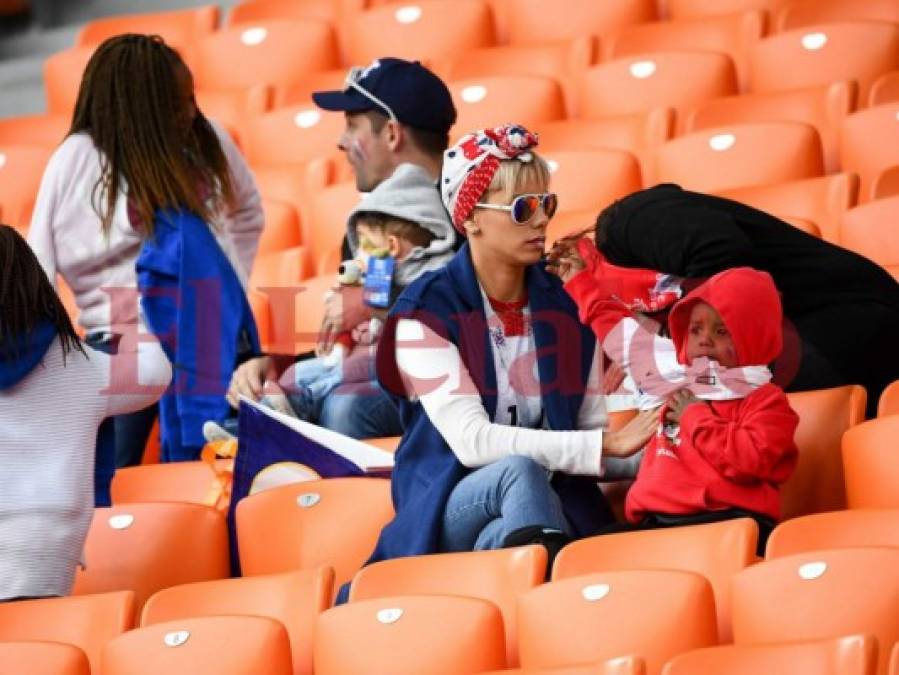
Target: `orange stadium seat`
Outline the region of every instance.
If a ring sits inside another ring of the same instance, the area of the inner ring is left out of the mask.
[[[272,101],[272,88],[266,85],[254,85],[245,89],[226,90],[206,89],[195,89],[195,99],[198,107],[206,117],[221,124],[242,150],[243,140],[241,133],[246,119],[261,115],[271,107]]]
[[[362,10],[366,4],[365,0],[303,0],[247,0],[234,6],[229,13],[226,22],[228,26],[281,19],[294,20],[316,20],[325,21],[335,24],[349,13]]]
[[[781,514],[783,520],[812,513],[846,508],[846,495],[841,458],[841,442],[844,432],[863,421],[867,395],[863,387],[856,385],[848,385],[829,389],[788,394],[789,403],[800,419],[795,436],[795,442],[799,451],[799,459],[794,473],[781,489]]]
[[[297,105],[309,107],[314,105],[312,101],[312,92],[321,91],[342,90],[348,73],[347,68],[340,67],[333,69],[321,71],[304,75],[302,79],[288,87],[279,87],[275,92],[275,107]]]
[[[99,673],[101,651],[106,643],[118,635],[131,629],[135,624],[134,592],[129,591],[91,595],[0,603],[0,641],[45,641],[65,643],[78,647],[85,653],[90,663],[92,672]]]
[[[899,641],[894,646],[891,652],[890,662],[889,667],[889,675],[899,675]]]
[[[782,217],[799,218],[813,223],[819,228],[823,238],[832,243],[838,243],[843,213],[856,204],[858,189],[858,178],[853,174],[844,173],[815,178],[763,186],[747,187],[721,191],[720,195],[777,215]]]
[[[773,559],[796,554],[826,549],[882,546],[899,548],[899,509],[854,509],[813,514],[784,521],[775,528],[769,539],[766,551],[766,559]]]
[[[899,23],[899,4],[892,0],[793,0],[779,9],[773,23],[775,30],[780,31],[830,22],[855,21],[875,21]]]
[[[896,225],[899,221],[899,195],[871,202],[847,211],[844,215],[840,238],[841,245],[862,255],[878,263],[899,280],[899,230]]]
[[[458,116],[451,135],[457,139],[474,130],[498,125],[508,122],[515,122],[533,130],[539,130],[541,123],[564,119],[566,114],[564,94],[558,80],[544,77],[511,76],[494,76],[452,81],[448,85],[457,109]]]
[[[553,580],[559,580],[590,573],[619,570],[664,568],[693,572],[703,575],[710,581],[716,599],[719,637],[722,642],[730,641],[729,583],[733,574],[755,562],[758,533],[758,527],[752,519],[745,518],[700,525],[604,535],[583,539],[568,545],[558,554],[553,569]]]
[[[259,240],[257,255],[262,255],[276,252],[299,246],[302,238],[299,217],[293,206],[276,200],[262,199],[262,205],[264,214],[265,226]]]
[[[546,242],[547,250],[558,240],[571,235],[582,233],[592,233],[595,228],[595,222],[599,213],[595,208],[582,211],[570,211],[556,214],[550,222],[546,231]]]
[[[245,675],[249,673],[264,673],[268,675],[289,675],[293,673],[289,641],[284,625],[272,619],[255,616],[219,616],[177,620],[133,630],[111,641],[102,652],[102,675],[157,675],[161,673],[183,674],[192,673],[215,673],[219,675]]]
[[[334,568],[338,585],[350,580],[370,555],[381,530],[393,516],[389,480],[364,478],[346,478],[303,482],[265,489],[241,500],[237,507],[236,524],[242,574],[249,576],[276,573],[328,564]]]
[[[891,415],[899,415],[899,380],[896,380],[886,387],[881,394],[878,404],[877,417],[885,417]]]
[[[589,69],[585,76],[580,104],[581,117],[589,118],[606,117],[644,111],[660,107],[669,107],[682,110],[701,101],[737,94],[735,69],[730,58],[723,54],[696,52],[655,52],[641,56],[621,58]]]
[[[315,348],[324,313],[324,296],[336,283],[336,269],[330,274],[307,278],[298,283],[279,287],[264,287],[260,289],[251,282],[251,287],[257,295],[264,296],[263,311],[268,318],[269,334],[269,351],[273,353],[302,353]]]
[[[524,669],[510,669],[499,671],[492,671],[483,675],[645,675],[646,671],[644,659],[634,656],[628,656],[605,660],[597,664],[569,667]]]
[[[0,203],[5,221],[21,231],[27,231],[31,221],[31,214],[45,168],[52,150],[46,147],[5,145],[0,147]]]
[[[626,26],[654,20],[658,17],[655,0],[617,0],[602,2],[587,0],[568,0],[562,3],[552,0],[507,0],[507,9],[509,40],[510,44],[527,44],[550,43],[582,36],[597,36],[604,37]]]
[[[875,675],[877,660],[877,641],[870,636],[854,635],[822,640],[793,643],[752,646],[737,646],[733,645],[705,648],[680,655],[671,660],[662,671],[662,675],[706,675],[714,673],[726,673],[730,675],[753,675],[766,672],[797,673],[815,673],[833,675]]]
[[[860,100],[866,100],[872,84],[882,73],[899,68],[899,25],[869,22],[826,23],[792,30],[762,40],[755,46],[750,61],[750,90],[756,92],[777,91],[823,85],[835,81],[856,80],[860,88]]]
[[[899,195],[899,165],[895,165],[887,168],[880,172],[874,180],[872,190],[872,198],[876,200],[897,195]]]
[[[255,261],[249,282],[249,289],[266,294],[270,293],[268,289],[278,288],[295,290],[299,288],[303,280],[311,276],[313,264],[310,260],[308,248],[304,246],[295,246],[261,254]]]
[[[518,603],[518,642],[521,665],[529,669],[578,665],[624,655],[635,655],[645,660],[647,675],[657,675],[665,661],[681,652],[717,644],[717,629],[713,593],[708,581],[700,575],[689,572],[659,569],[607,572],[590,574],[542,585],[520,596]]]
[[[354,65],[365,65],[378,58],[387,55],[403,58],[427,61],[440,59],[469,49],[492,46],[495,42],[495,33],[490,7],[481,0],[427,0],[416,3],[390,4],[354,14],[346,22],[346,36],[347,60]]]
[[[641,188],[641,172],[637,161],[631,154],[618,150],[593,150],[589,151],[563,151],[543,153],[551,172],[550,188],[559,195],[559,209],[563,212],[591,210],[597,213],[614,201]]]
[[[803,219],[785,216],[778,216],[785,222],[810,235],[820,239],[822,236],[820,229],[816,224],[810,221]]]
[[[899,434],[899,415],[891,415],[868,421],[848,430],[843,438],[842,455],[845,478],[847,504],[850,509],[899,509],[899,464],[895,460],[895,440]]]
[[[54,149],[64,140],[71,126],[71,117],[64,115],[27,115],[0,119],[0,146],[13,145],[31,145]]]
[[[314,637],[314,659],[316,675],[348,675],[352,673],[388,673],[395,675],[472,675],[506,667],[502,617],[495,605],[481,599],[441,595],[420,596],[399,596],[346,604],[324,612],[319,618]]]
[[[340,253],[341,243],[345,235],[347,216],[361,198],[354,181],[348,181],[322,189],[310,198],[311,203],[303,217],[306,224],[303,239],[309,249],[313,262],[315,273],[320,275],[335,272],[340,261]]]
[[[248,302],[256,324],[262,350],[267,353],[275,353],[272,342],[272,320],[271,311],[268,298],[264,293],[248,288],[247,293]]]
[[[31,675],[90,675],[90,665],[85,653],[77,647],[57,642],[39,641],[22,641],[18,642],[0,642],[0,675],[18,675],[24,673]]]
[[[533,545],[499,550],[449,553],[401,558],[374,563],[361,569],[353,579],[350,595],[351,602],[392,596],[438,594],[474,597],[489,601],[498,607],[503,615],[506,634],[507,660],[510,665],[517,664],[516,621],[516,601],[521,594],[541,584],[546,574],[547,555],[545,547]]]
[[[299,161],[295,163],[274,165],[260,164],[251,165],[258,189],[263,198],[279,201],[293,206],[299,215],[301,228],[306,224],[305,218],[308,214],[308,202],[311,196],[331,183],[334,172],[334,162],[327,158],[318,157],[307,161]],[[300,239],[305,240],[305,231]],[[341,157],[340,162],[346,163]]]
[[[885,74],[878,78],[872,86],[867,104],[872,107],[886,103],[899,101],[899,69]]]
[[[45,92],[48,113],[62,115],[71,118],[76,102],[82,76],[89,60],[95,50],[95,46],[88,46],[68,49],[56,53],[48,57],[44,62],[43,73]]]
[[[737,645],[754,645],[824,639],[855,634],[871,635],[882,645],[891,645],[899,640],[899,576],[899,549],[883,548],[845,548],[799,554],[759,563],[734,575],[732,585],[734,639]],[[889,649],[880,649],[877,672],[886,675],[889,656]]]
[[[745,91],[747,86],[749,54],[753,46],[764,35],[764,14],[758,10],[729,15],[638,24],[623,29],[607,44],[606,53],[610,59],[662,51],[675,51],[679,50],[716,52],[728,55],[735,65],[740,89]]]
[[[215,509],[197,504],[161,503],[135,503],[97,509],[84,546],[85,567],[76,573],[73,595],[81,595],[119,590],[133,590],[138,610],[152,594],[161,589],[189,582],[223,578],[229,576],[228,537],[224,516]]]
[[[294,675],[312,675],[312,636],[318,615],[330,606],[333,595],[333,571],[328,566],[280,574],[239,578],[189,584],[162,590],[151,597],[145,605],[141,620],[141,627],[190,618],[223,615],[247,615],[262,616],[281,622],[286,628],[290,641]]]
[[[111,486],[112,501],[115,505],[144,502],[186,502],[205,505],[213,492],[214,474],[209,465],[200,461],[151,464],[120,468],[116,470]],[[222,467],[227,460],[220,460],[216,462]]]
[[[241,130],[241,137],[246,158],[253,165],[275,166],[303,162],[319,157],[331,157],[338,152],[337,145],[345,125],[344,116],[339,113],[322,111],[310,103],[303,105],[293,105],[279,108],[273,111],[247,119]]]
[[[702,192],[715,192],[743,186],[768,184],[823,175],[823,160],[820,139],[815,129],[806,124],[794,122],[761,122],[752,124],[737,124],[698,131],[672,140],[658,148],[653,172],[647,184],[659,182],[675,182],[686,188]]]
[[[833,172],[839,169],[839,136],[841,123],[845,117],[853,111],[857,88],[852,82],[838,82],[827,85],[805,89],[730,97],[702,102],[688,114],[685,124],[686,132],[732,124],[778,121],[802,122],[813,126],[820,135],[824,153],[825,171]]]
[[[695,18],[709,16],[718,16],[751,10],[763,10],[770,14],[789,0],[665,0],[670,18],[677,19]]]
[[[847,117],[843,122],[840,146],[840,157],[843,170],[857,173],[860,177],[860,203],[872,199],[875,181],[881,171],[896,164],[899,144],[899,101],[860,111]]]

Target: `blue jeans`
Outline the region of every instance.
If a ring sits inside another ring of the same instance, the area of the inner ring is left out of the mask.
[[[444,552],[457,552],[500,548],[509,534],[524,527],[537,526],[557,529],[571,535],[572,531],[565,517],[560,499],[552,487],[546,469],[528,457],[512,455],[476,470],[466,476],[453,489],[445,506],[439,549]]]
[[[319,417],[319,425],[357,439],[402,435],[403,431],[398,408],[394,400],[374,382],[361,383],[348,383],[341,385],[328,394],[322,402]]]

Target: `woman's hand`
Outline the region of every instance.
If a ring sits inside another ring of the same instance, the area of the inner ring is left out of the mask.
[[[547,271],[559,277],[563,283],[566,283],[587,266],[577,249],[577,241],[570,239],[564,239],[556,242],[547,257]]]
[[[700,404],[704,403],[701,399],[697,398],[689,389],[681,389],[673,394],[669,400],[667,406],[667,411],[665,417],[666,421],[677,424],[679,424],[683,413],[688,406],[695,404]]]
[[[627,457],[641,450],[657,431],[659,422],[659,413],[657,409],[641,412],[617,432],[604,432],[602,443],[603,455],[609,457]]]

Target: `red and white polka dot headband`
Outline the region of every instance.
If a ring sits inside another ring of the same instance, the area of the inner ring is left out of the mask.
[[[490,129],[485,129],[466,135],[455,145],[445,151],[441,179],[441,193],[444,204],[451,216],[454,225],[460,233],[465,234],[462,224],[474,208],[490,184],[502,160],[516,159],[523,162],[533,161],[532,149],[538,145],[538,136],[517,124],[506,124]]]

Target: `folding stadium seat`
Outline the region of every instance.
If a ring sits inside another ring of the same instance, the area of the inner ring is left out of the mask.
[[[597,213],[617,199],[641,188],[641,172],[637,161],[631,154],[617,150],[593,150],[589,151],[564,151],[543,153],[551,172],[550,188],[559,195],[559,207],[563,212],[592,210]]]
[[[899,435],[899,416],[892,415],[865,422],[848,430],[843,438],[842,447],[842,455],[845,478],[847,504],[850,509],[899,509],[899,464],[895,460],[895,440]]]
[[[267,294],[271,288],[297,290],[303,280],[311,276],[313,266],[307,246],[295,246],[262,254],[255,261],[253,270],[250,276],[249,285],[250,289]]]
[[[899,281],[899,230],[896,225],[899,220],[899,196],[870,202],[848,211],[843,215],[843,224],[840,234],[840,244],[874,261],[889,271]]]
[[[47,58],[44,63],[43,74],[47,108],[48,113],[64,115],[70,118],[74,109],[83,73],[91,56],[95,50],[95,46],[73,48],[57,52]]]
[[[298,105],[308,107],[315,107],[312,101],[312,93],[320,91],[342,90],[345,86],[345,82],[348,72],[347,68],[341,67],[307,74],[299,81],[287,87],[279,87],[274,93],[274,101],[275,107]]]
[[[0,641],[45,641],[69,644],[79,648],[87,655],[93,673],[99,673],[100,655],[105,644],[118,635],[131,629],[135,622],[134,592],[129,591],[102,594],[0,603]]]
[[[888,197],[899,195],[899,165],[895,165],[887,168],[880,172],[874,180],[872,190],[872,198],[876,200]]]
[[[506,634],[507,660],[511,666],[517,663],[516,626],[516,602],[519,595],[541,584],[545,577],[547,560],[546,549],[541,546],[527,546],[518,548],[462,553],[450,553],[402,558],[375,563],[361,569],[353,579],[350,595],[350,602],[393,596],[438,594],[457,595],[480,598],[491,602],[499,608],[503,615]]]
[[[275,200],[263,199],[262,204],[265,221],[265,226],[259,241],[257,256],[276,252],[299,246],[302,238],[299,216],[294,206]]]
[[[271,21],[247,26],[237,26],[225,29],[198,40],[194,49],[195,54],[193,71],[196,86],[201,89],[225,90],[244,89],[254,85],[265,84],[278,88],[287,87],[302,79],[305,74],[338,67],[338,56],[336,39],[331,25],[318,21]]]
[[[760,563],[733,575],[732,586],[734,640],[739,646],[824,639],[856,634],[872,635],[880,645],[891,645],[899,639],[899,574],[899,548],[846,548],[803,553]],[[888,649],[880,649],[877,672],[886,675],[889,656]]]
[[[160,591],[150,598],[145,606],[141,620],[141,627],[190,618],[223,615],[247,615],[262,616],[281,622],[287,630],[290,641],[294,675],[312,675],[312,635],[318,615],[330,606],[333,595],[333,571],[328,566],[280,574],[239,578],[189,584]]]
[[[539,152],[544,153],[565,150],[595,150],[608,148],[626,151],[637,157],[641,164],[641,171],[645,172],[648,168],[655,150],[660,145],[673,137],[674,129],[674,112],[667,108],[657,108],[646,112],[589,120],[572,119],[539,125]]]
[[[797,673],[815,673],[833,675],[874,675],[877,662],[877,642],[870,636],[854,635],[846,637],[795,643],[752,646],[737,646],[733,645],[705,648],[680,655],[671,660],[662,671],[663,675],[706,675],[712,673],[726,673],[730,675],[753,675],[766,672]]]
[[[333,566],[337,585],[349,581],[370,555],[381,530],[393,516],[389,481],[381,479],[346,478],[302,482],[264,490],[241,500],[237,507],[236,520],[239,553],[242,573],[247,576],[269,574],[322,565]]]
[[[810,221],[804,219],[782,216],[781,219],[796,228],[810,235],[820,239],[822,235],[820,230],[816,224]]]
[[[856,21],[874,21],[899,23],[899,5],[893,0],[792,0],[777,11],[773,24],[776,31],[784,31],[796,28],[831,22]]]
[[[42,641],[23,641],[19,642],[0,642],[0,675],[17,675],[25,672],[31,675],[90,675],[90,665],[84,652],[77,647],[61,643]]]
[[[198,107],[206,117],[219,123],[235,141],[239,147],[243,148],[243,139],[241,133],[247,119],[259,116],[271,108],[273,95],[272,88],[265,84],[249,86],[245,89],[224,90],[208,89],[195,89],[195,98]]]
[[[273,353],[301,353],[315,349],[324,313],[324,297],[336,284],[335,270],[330,274],[308,278],[291,286],[280,288],[263,287],[261,290],[256,286],[251,285],[255,293],[263,295],[265,299],[263,312],[268,316],[269,334],[269,351]]]
[[[770,185],[739,188],[719,192],[720,196],[736,200],[782,217],[798,218],[809,221],[818,226],[824,239],[833,243],[838,243],[843,212],[856,204],[858,188],[858,178],[853,174],[842,173],[816,178]]]
[[[666,0],[668,12],[671,19],[682,19],[724,15],[751,10],[763,10],[770,14],[789,0]]]
[[[243,148],[248,161],[253,165],[275,166],[303,162],[319,157],[330,157],[338,153],[337,144],[345,126],[344,116],[339,113],[322,111],[310,103],[303,105],[295,105],[279,108],[274,111],[248,118],[241,129]]]
[[[16,228],[27,231],[31,220],[31,214],[46,164],[52,151],[51,149],[32,146],[0,145],[0,203],[5,221]]]
[[[205,505],[212,492],[214,475],[209,465],[201,461],[192,461],[142,465],[117,469],[112,481],[111,492],[113,504],[118,505],[129,503],[152,502],[185,502]],[[220,460],[221,465],[229,460]]]
[[[872,86],[867,104],[872,107],[886,103],[899,101],[899,69],[885,74],[878,78]]]
[[[325,21],[335,24],[346,15],[352,12],[362,10],[366,4],[365,0],[340,0],[336,3],[332,0],[246,0],[232,8],[227,18],[226,25],[231,26],[256,22],[282,19],[291,20],[316,20]]]
[[[31,145],[53,149],[63,141],[71,127],[71,117],[63,115],[26,115],[0,119],[0,146],[13,145]]]
[[[509,40],[510,44],[530,44],[549,43],[589,35],[604,37],[626,26],[657,19],[657,10],[655,0],[609,0],[602,2],[587,0],[508,0],[507,5]]]
[[[347,61],[355,65],[366,65],[375,59],[388,55],[403,58],[429,61],[446,57],[469,49],[492,46],[495,42],[495,34],[490,7],[480,0],[423,0],[416,3],[389,5],[359,12],[348,18],[346,28]]]
[[[885,417],[891,415],[899,415],[899,380],[896,380],[885,388],[880,397],[878,404],[877,417]]]
[[[566,118],[565,101],[561,86],[557,80],[545,77],[511,76],[494,76],[452,81],[448,85],[457,109],[458,116],[451,135],[457,139],[476,129],[496,126],[508,122],[514,122],[539,132],[540,124]]]
[[[518,603],[518,635],[519,655],[522,667],[539,668],[579,665],[623,655],[635,655],[645,659],[647,675],[657,675],[666,660],[683,651],[718,644],[714,597],[708,581],[698,574],[672,570],[637,570],[589,574],[543,585],[520,596]]]
[[[178,620],[133,630],[111,641],[102,652],[102,675],[157,675],[161,673],[183,674],[192,673],[215,673],[219,675],[245,675],[249,673],[264,673],[268,675],[292,675],[290,645],[285,627],[276,620],[257,616],[219,616]]]
[[[264,353],[277,353],[273,347],[272,336],[272,317],[268,297],[263,293],[249,288],[247,291],[248,302],[256,324],[261,347]]]
[[[852,82],[837,82],[822,87],[730,97],[702,102],[688,114],[685,124],[686,132],[732,124],[778,121],[802,122],[813,126],[820,135],[824,153],[825,171],[834,172],[839,168],[839,133],[842,120],[853,111],[857,88]]]
[[[334,171],[334,162],[327,158],[317,157],[310,160],[287,164],[270,165],[266,164],[255,164],[251,165],[258,189],[263,198],[289,204],[295,209],[300,219],[301,229],[307,224],[310,195],[316,194],[332,182],[332,175]],[[307,232],[301,232],[301,241],[307,241]],[[346,164],[344,159],[340,157],[340,162]]]
[[[784,521],[777,526],[770,537],[766,551],[766,560],[797,554],[827,549],[878,546],[899,547],[899,510],[853,509],[812,514]]]
[[[483,675],[645,675],[646,671],[643,659],[635,656],[627,656],[605,660],[600,663],[580,666],[552,668],[524,669],[510,669],[499,671],[492,671]]]
[[[312,196],[307,211],[302,214],[303,220],[306,225],[303,234],[303,240],[308,248],[314,264],[315,273],[320,274],[335,273],[340,260],[340,250],[342,241],[346,232],[346,222],[348,214],[361,198],[354,181],[347,181],[322,189]]]
[[[781,488],[781,516],[783,520],[812,513],[842,509],[846,507],[846,495],[841,458],[841,442],[844,432],[863,421],[867,394],[862,386],[848,385],[829,389],[788,394],[789,403],[800,419],[794,439],[800,453],[794,474]]]
[[[760,122],[752,124],[738,124],[703,130],[674,139],[658,148],[653,172],[645,184],[649,185],[659,182],[675,182],[686,188],[702,192],[722,191],[742,186],[768,184],[823,175],[823,160],[820,138],[813,127],[799,122]]]
[[[750,59],[750,90],[756,92],[777,91],[823,85],[835,81],[856,80],[860,85],[860,100],[866,100],[872,84],[882,73],[899,68],[899,26],[884,23],[866,22],[826,23],[792,30],[761,40],[755,47]]]
[[[654,52],[683,50],[719,52],[728,55],[734,62],[741,91],[747,89],[748,59],[751,48],[764,35],[764,14],[759,11],[749,11],[743,13],[721,16],[637,24],[623,29],[609,41],[605,51],[608,58],[617,58]]]
[[[599,212],[595,208],[581,211],[570,211],[556,214],[550,222],[546,231],[546,242],[547,250],[558,240],[568,236],[580,233],[592,233],[595,228],[595,222]]]
[[[722,54],[699,52],[654,52],[636,57],[627,57],[604,63],[589,69],[585,76],[579,107],[581,116],[587,118],[606,117],[644,111],[660,107],[667,107],[683,110],[704,100],[737,94],[735,70],[730,58]]]
[[[84,546],[85,567],[77,571],[73,594],[80,595],[118,590],[133,590],[138,610],[152,594],[161,589],[190,582],[224,578],[229,575],[227,527],[223,515],[212,508],[195,504],[169,502],[130,504],[97,509]]]
[[[899,675],[899,642],[892,648],[889,669],[889,675]]]
[[[719,633],[722,642],[730,638],[729,583],[733,574],[755,562],[758,531],[756,523],[749,518],[700,525],[605,535],[583,539],[566,546],[557,557],[553,570],[553,581],[590,573],[619,570],[664,568],[674,569],[701,574],[710,581],[716,599]]]
[[[502,617],[495,605],[480,599],[452,596],[426,595],[422,596],[401,596],[351,603],[326,611],[319,618],[314,637],[314,662],[316,675],[347,675],[351,673],[389,673],[393,675],[468,675],[505,667],[505,652]]]
[[[857,173],[860,177],[860,203],[872,199],[874,182],[881,171],[897,163],[897,154],[896,149],[899,145],[899,101],[863,110],[849,116],[843,121],[840,145],[840,157],[843,170]]]

